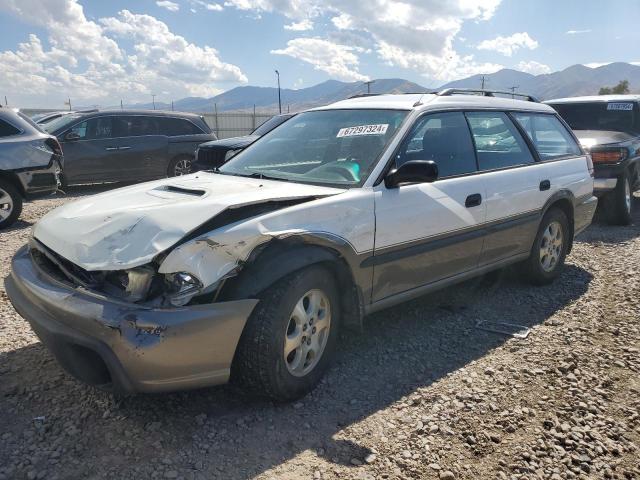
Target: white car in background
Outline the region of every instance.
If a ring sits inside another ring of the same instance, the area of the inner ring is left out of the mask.
[[[305,394],[317,384],[334,355],[339,328],[359,325],[367,314],[495,269],[518,263],[533,284],[549,283],[560,274],[575,235],[590,224],[598,200],[593,196],[593,167],[568,127],[550,107],[536,102],[472,95],[468,91],[448,90],[435,94],[384,95],[355,98],[301,113],[267,134],[218,169],[124,188],[75,201],[50,212],[35,226],[30,244],[17,252],[5,287],[12,302],[66,369],[85,382],[127,392],[168,391],[223,383],[232,378],[274,399],[289,400]]]

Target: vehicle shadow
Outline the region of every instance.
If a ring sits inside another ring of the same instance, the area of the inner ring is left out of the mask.
[[[66,455],[76,458],[73,474],[80,478],[102,475],[119,460],[121,477],[132,475],[144,478],[159,465],[177,471],[188,479],[199,473],[204,478],[247,479],[266,472],[309,450],[335,464],[350,466],[353,458],[363,459],[369,452],[367,447],[348,440],[348,429],[357,427],[358,422],[429,386],[509,341],[515,349],[527,342],[476,328],[477,321],[488,318],[529,327],[542,324],[556,312],[585,293],[592,278],[589,272],[570,264],[553,285],[535,288],[521,281],[514,270],[504,270],[446,289],[368,317],[362,333],[342,332],[337,362],[317,389],[299,402],[280,404],[247,395],[232,385],[164,395],[143,395],[115,400],[108,394],[85,386],[65,375],[46,350],[38,343],[0,355],[0,422],[19,439],[24,429],[33,428],[33,418],[43,415],[48,426],[41,434],[43,443],[54,442],[71,422],[82,436],[65,438]],[[20,447],[8,444],[5,452],[0,446],[0,459]],[[58,475],[66,479],[61,460]],[[537,335],[535,328],[529,337]]]
[[[0,229],[0,234],[7,234],[29,228],[33,226],[34,222],[29,221],[25,220],[19,218],[16,222],[9,227],[4,229]]]
[[[633,239],[640,236],[640,193],[636,193],[633,199],[633,217],[631,225],[626,226],[612,225],[607,222],[605,214],[600,204],[598,207],[592,225],[576,238],[577,241],[592,244],[601,244],[605,245],[622,243]]]

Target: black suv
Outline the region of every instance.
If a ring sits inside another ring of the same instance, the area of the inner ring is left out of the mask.
[[[189,173],[196,148],[200,143],[217,139],[203,117],[195,114],[173,112],[118,110],[68,114],[43,126],[46,130],[58,138],[65,154],[65,167],[63,178],[65,184],[78,184],[125,181],[143,181]]]
[[[546,102],[559,112],[564,119],[571,127],[585,149],[590,152],[595,169],[594,191],[595,195],[602,198],[601,202],[610,223],[627,226],[632,221],[633,199],[633,191],[640,189],[640,95],[601,95],[603,96],[578,97],[550,100]]]

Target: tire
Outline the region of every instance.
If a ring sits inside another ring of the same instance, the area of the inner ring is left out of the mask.
[[[170,162],[167,171],[167,177],[173,177],[185,175],[191,173],[192,169],[192,163],[193,159],[188,156],[182,156],[174,158]]]
[[[607,221],[613,225],[629,225],[632,221],[633,197],[630,176],[626,173],[619,178],[615,189],[606,195],[604,199],[604,208]]]
[[[260,301],[244,328],[232,366],[232,379],[247,389],[278,401],[290,401],[306,395],[318,384],[334,357],[340,322],[340,306],[334,278],[326,268],[319,266],[311,266],[290,275],[272,285],[260,295]],[[291,338],[289,346],[298,345],[285,356],[286,337]],[[306,303],[304,298],[313,300],[324,308],[312,309],[312,302]],[[316,347],[317,355],[304,356],[307,350],[312,351]],[[312,344],[299,343],[305,336]],[[322,323],[325,328],[315,328]],[[300,303],[302,310],[296,308]]]
[[[19,217],[21,213],[23,205],[23,200],[21,194],[14,186],[14,185],[0,178],[0,229],[6,228],[14,224]]]
[[[557,208],[551,208],[544,216],[541,222],[529,257],[524,263],[524,271],[529,282],[535,285],[545,285],[554,281],[560,274],[563,268],[570,241],[570,231],[568,219],[565,213]]]

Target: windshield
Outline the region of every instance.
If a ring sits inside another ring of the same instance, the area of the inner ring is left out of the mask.
[[[275,128],[291,117],[291,115],[277,115],[272,117],[255,129],[252,133],[252,135],[262,136]]]
[[[46,132],[51,133],[59,130],[65,128],[63,127],[69,126],[77,120],[83,116],[80,114],[68,114],[64,115],[45,124],[41,126]]]
[[[629,102],[621,101],[619,102],[568,103],[552,105],[570,126],[574,130],[595,130],[629,132],[640,132],[640,115],[637,102]]]
[[[245,176],[259,176],[306,183],[325,184],[346,187],[361,186],[374,167],[379,157],[400,126],[408,111],[355,109],[351,110],[324,110],[301,113],[265,135],[220,168],[221,173]]]

